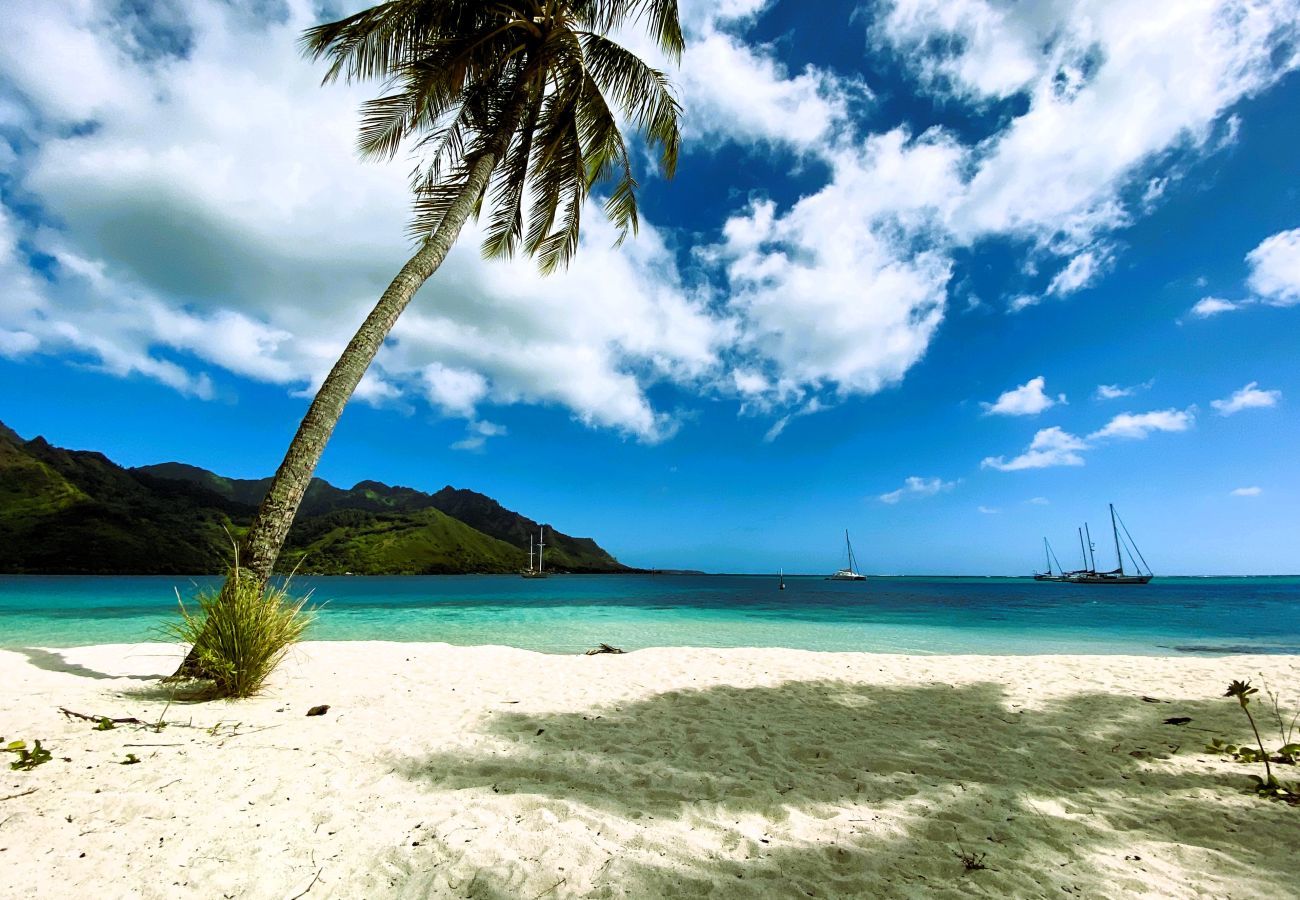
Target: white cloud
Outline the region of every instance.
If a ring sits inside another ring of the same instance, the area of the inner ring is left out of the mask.
[[[927,478],[912,476],[905,479],[903,487],[879,496],[880,500],[887,504],[896,504],[906,497],[928,497],[953,489],[958,482],[954,481],[946,482],[937,477]]]
[[[1037,431],[1025,453],[1008,460],[1003,457],[986,457],[981,464],[981,468],[992,468],[1001,471],[1011,471],[1062,466],[1084,466],[1084,458],[1078,454],[1088,448],[1088,444],[1082,439],[1056,426]]]
[[[1245,257],[1252,270],[1248,280],[1250,288],[1268,303],[1280,306],[1289,306],[1300,303],[1300,228],[1278,233],[1267,238]]]
[[[1011,298],[1008,305],[1009,312],[1016,313],[1042,302],[1043,297],[1035,294],[1020,294]]]
[[[785,143],[801,149],[814,149],[827,139],[847,118],[849,101],[854,94],[866,96],[866,88],[810,65],[792,76],[779,61],[772,47],[756,46],[733,33],[706,26],[699,33],[690,35],[677,80],[682,97],[689,98],[684,123],[685,139],[704,139],[710,143],[767,141]]]
[[[471,370],[451,368],[439,363],[432,363],[424,368],[422,373],[430,400],[451,414],[469,417],[473,415],[476,406],[488,395],[488,381],[479,373]]]
[[[1154,383],[1154,379],[1149,379],[1148,381],[1133,385],[1105,384],[1097,386],[1094,396],[1095,400],[1109,400],[1132,396],[1140,391],[1150,389]]]
[[[319,86],[321,70],[300,58],[296,37],[316,16],[309,3],[291,2],[283,20],[255,14],[239,3],[197,2],[184,6],[172,24],[188,30],[190,47],[185,57],[145,54],[127,25],[96,4],[54,0],[12,11],[9,36],[30,52],[0,55],[0,73],[20,90],[35,113],[18,124],[35,148],[16,165],[23,189],[39,200],[55,227],[0,223],[0,253],[11,261],[18,238],[58,261],[51,281],[17,283],[6,268],[9,291],[0,319],[7,351],[87,354],[106,372],[144,375],[198,397],[214,394],[208,366],[299,392],[316,386],[409,251],[402,232],[409,213],[404,164],[358,163],[354,150],[357,105],[376,87]],[[529,263],[486,264],[476,254],[480,229],[470,226],[442,268],[416,298],[359,389],[358,397],[375,403],[422,395],[456,415],[471,415],[477,403],[540,402],[567,406],[578,420],[653,441],[673,433],[675,418],[652,407],[646,389],[660,380],[692,385],[712,378],[731,327],[680,284],[673,252],[651,222],[617,252],[612,229],[590,209],[578,262],[564,274],[543,280]],[[466,400],[444,379],[432,390],[425,371],[430,366],[479,374],[488,390]],[[23,259],[15,272],[30,276]]]
[[[981,505],[977,507],[977,508],[980,513],[985,514],[998,514],[1002,511],[996,508],[992,508]]]
[[[1031,498],[1024,502],[1033,505],[1050,505],[1050,501],[1046,498],[1041,496]]]
[[[750,30],[773,0],[683,4],[690,43],[678,77],[694,147],[739,143],[756,154],[776,144],[830,174],[791,204],[746,196],[701,230],[717,241],[694,256],[703,273],[678,273],[675,235],[647,221],[639,238],[612,252],[612,230],[591,210],[577,263],[563,276],[542,280],[528,263],[487,264],[477,258],[473,227],[408,310],[362,385],[360,397],[387,404],[418,396],[474,423],[487,404],[536,403],[558,406],[583,422],[654,441],[671,435],[680,422],[650,401],[656,383],[738,397],[744,408],[784,416],[814,400],[868,394],[898,383],[926,352],[945,314],[954,251],[992,236],[1028,241],[1033,259],[1067,261],[1048,282],[1009,301],[1014,310],[1091,285],[1112,261],[1107,234],[1154,204],[1177,175],[1155,170],[1179,151],[1211,152],[1236,132],[1224,112],[1298,64],[1292,0],[1196,0],[1154,7],[1136,0],[1018,3],[995,0],[901,0],[889,8],[875,37],[898,49],[930,48],[912,57],[941,102],[975,104],[1023,92],[1028,109],[976,145],[938,128],[918,135],[901,126],[871,134],[853,113],[872,100],[859,78],[782,63],[782,44],[758,44]],[[127,17],[83,0],[49,0],[8,10],[6,45],[24,51],[0,54],[0,80],[17,92],[1,113],[23,146],[0,157],[13,191],[49,217],[41,228],[0,211],[1,354],[71,353],[114,373],[153,378],[195,396],[212,396],[218,370],[300,391],[319,383],[354,328],[403,261],[407,165],[359,164],[353,153],[357,106],[376,86],[318,86],[321,69],[300,59],[295,40],[318,13],[306,0],[287,0],[281,17],[268,17],[250,0],[145,6]],[[1251,253],[1258,290],[1273,303],[1289,300],[1284,231]],[[35,279],[19,244],[58,260],[51,280]],[[430,386],[426,371],[433,365],[481,377],[479,382]],[[184,57],[145,44],[170,33],[185,33]]]
[[[1112,438],[1144,439],[1153,432],[1180,432],[1188,430],[1194,423],[1194,413],[1190,410],[1167,409],[1138,414],[1124,413],[1115,416],[1102,428],[1088,436],[1089,441]]]
[[[1213,297],[1205,297],[1196,303],[1190,310],[1190,315],[1195,318],[1204,319],[1223,313],[1240,309],[1244,304],[1239,301],[1235,302]]]
[[[1058,404],[1067,403],[1065,394],[1059,394],[1055,400],[1044,393],[1045,380],[1044,376],[1036,376],[1023,385],[1007,391],[1000,395],[994,403],[982,403],[986,415],[1025,416],[1038,414]]]
[[[941,249],[917,249],[918,235],[930,233],[940,206],[957,186],[953,163],[960,150],[949,140],[932,134],[913,140],[905,131],[896,130],[831,154],[832,178],[828,184],[781,213],[772,201],[760,200],[725,223],[722,242],[710,251],[724,266],[730,287],[729,310],[738,322],[739,348],[770,361],[787,382],[812,390],[830,386],[838,395],[873,393],[898,381],[924,353],[943,316],[952,262]]]
[[[1246,409],[1255,408],[1268,408],[1276,406],[1281,399],[1282,395],[1280,390],[1258,390],[1258,382],[1250,382],[1227,398],[1211,401],[1211,405],[1221,416],[1229,416]]]
[[[14,359],[24,356],[34,351],[39,345],[39,340],[31,334],[23,331],[11,331],[0,329],[0,355]]]
[[[1009,0],[896,0],[878,31],[928,75],[937,72],[947,77],[954,96],[993,99],[1023,92],[1030,108],[981,147],[981,163],[952,218],[958,235],[1014,232],[1063,251],[1088,249],[1099,234],[1132,221],[1124,191],[1141,185],[1149,196],[1150,166],[1160,154],[1176,149],[1213,150],[1234,132],[1224,115],[1241,97],[1260,92],[1300,62],[1295,46],[1298,23],[1292,0],[1194,0],[1153,6],[1144,0],[1051,1],[1019,4]]]
[[[1108,258],[1104,253],[1098,250],[1089,250],[1073,257],[1065,268],[1056,274],[1048,285],[1047,293],[1057,296],[1064,296],[1089,286],[1101,275]]]
[[[508,430],[503,426],[484,420],[468,422],[466,437],[452,444],[451,449],[473,452],[482,452],[487,439],[507,434]]]
[[[776,440],[784,431],[791,419],[791,415],[785,415],[776,420],[770,428],[764,433],[763,440],[766,443],[770,443]]]
[[[1254,497],[1262,494],[1262,489],[1257,486],[1249,486],[1235,489],[1230,492],[1231,496],[1250,497]]]

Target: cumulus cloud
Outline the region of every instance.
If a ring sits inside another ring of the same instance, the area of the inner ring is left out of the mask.
[[[1300,303],[1300,228],[1273,234],[1262,242],[1245,257],[1251,269],[1248,281],[1249,287],[1267,303],[1279,306],[1289,306]]]
[[[1158,16],[1145,0],[1101,0],[1087,4],[1055,0],[1030,4],[999,0],[895,0],[876,31],[935,85],[969,101],[1025,95],[1029,109],[981,146],[981,162],[952,218],[958,234],[1016,233],[1063,251],[1088,251],[1103,232],[1129,223],[1135,213],[1125,201],[1125,190],[1140,185],[1150,198],[1151,175],[1145,171],[1158,155],[1175,149],[1210,150],[1235,133],[1223,115],[1239,98],[1262,91],[1300,62],[1294,41],[1300,24],[1290,0],[1243,4],[1229,0],[1194,0],[1160,7]],[[1058,285],[1063,290],[1092,264],[1075,255],[1079,267]]]
[[[951,261],[940,248],[919,249],[915,237],[931,229],[940,206],[957,186],[952,162],[961,150],[950,140],[934,134],[913,138],[901,128],[831,154],[831,182],[783,212],[771,200],[759,200],[725,223],[722,242],[709,251],[724,267],[730,288],[729,309],[738,324],[738,347],[771,362],[786,380],[813,390],[829,385],[836,394],[872,393],[897,382],[924,353],[944,313]]]
[[[957,481],[944,481],[939,477],[925,478],[912,476],[905,479],[904,485],[899,489],[880,495],[878,499],[887,504],[896,504],[904,498],[912,498],[929,497],[950,490],[956,486]]]
[[[1258,390],[1258,382],[1252,381],[1226,398],[1212,401],[1210,405],[1222,416],[1229,416],[1246,409],[1257,408],[1268,408],[1276,406],[1281,399],[1282,395],[1280,390]]]
[[[1248,497],[1254,497],[1262,494],[1262,489],[1257,486],[1250,486],[1234,489],[1229,493],[1233,496]]]
[[[1240,309],[1245,304],[1240,301],[1230,301],[1214,297],[1205,297],[1192,306],[1189,314],[1194,318],[1203,319],[1208,318],[1224,313]]]
[[[1156,10],[1139,0],[1015,3],[998,0],[897,0],[872,35],[907,58],[936,99],[974,107],[1019,93],[1026,107],[979,141],[855,115],[874,100],[858,76],[783,64],[781,46],[753,40],[754,24],[775,4],[770,0],[683,3],[690,43],[679,74],[690,147],[790,151],[829,174],[790,203],[740,196],[709,225],[689,271],[678,270],[678,235],[651,221],[618,252],[595,209],[573,269],[543,281],[528,263],[490,264],[478,260],[473,227],[411,306],[363,383],[360,396],[381,404],[417,398],[477,428],[487,406],[536,402],[565,410],[581,422],[653,441],[668,438],[681,423],[650,400],[657,384],[736,397],[745,409],[775,416],[774,433],[799,409],[896,385],[927,351],[945,315],[955,254],[991,237],[1027,243],[1051,279],[1009,301],[1013,310],[1094,285],[1113,262],[1108,235],[1160,200],[1177,174],[1156,170],[1174,154],[1212,152],[1236,133],[1226,111],[1298,65],[1296,18],[1291,0],[1192,0]],[[43,218],[0,209],[0,274],[8,288],[0,316],[0,353],[13,358],[42,352],[69,355],[114,373],[154,378],[194,397],[212,396],[219,372],[304,391],[319,383],[362,316],[404,259],[405,165],[362,165],[353,153],[357,106],[375,87],[319,86],[320,69],[300,59],[295,40],[318,13],[307,0],[289,0],[271,17],[252,0],[208,0],[120,15],[82,0],[50,0],[9,10],[7,44],[23,52],[0,53],[6,124],[19,137],[0,159],[10,196]],[[1272,303],[1296,302],[1287,257],[1294,233],[1283,231],[1252,252],[1252,288]],[[53,261],[48,274],[33,278],[32,253]]]
[[[984,458],[981,468],[991,468],[1001,471],[1013,471],[1061,466],[1081,466],[1085,464],[1080,452],[1088,449],[1088,444],[1082,439],[1056,426],[1037,431],[1025,453],[1008,460],[1001,456]]]
[[[1060,394],[1054,399],[1044,393],[1045,381],[1044,376],[1037,376],[1023,385],[1002,393],[994,403],[982,403],[986,415],[1024,416],[1036,415],[1058,404],[1066,404],[1066,395]]]
[[[784,143],[803,150],[813,150],[828,139],[847,118],[851,100],[868,95],[865,85],[810,65],[795,74],[788,73],[771,46],[754,45],[732,30],[722,30],[720,20],[701,20],[688,41],[677,80],[681,94],[689,99],[684,125],[685,139],[702,139],[714,145],[731,141]]]
[[[301,60],[295,41],[317,13],[305,2],[288,3],[281,18],[257,15],[240,3],[196,2],[164,21],[126,23],[93,4],[56,0],[14,10],[10,35],[31,52],[0,56],[0,73],[20,91],[29,112],[19,124],[33,149],[13,164],[24,191],[37,198],[48,219],[40,224],[5,216],[0,251],[11,264],[18,240],[55,261],[50,280],[7,279],[19,289],[0,313],[4,353],[76,353],[115,374],[148,376],[194,396],[212,396],[211,372],[217,369],[298,392],[314,390],[407,253],[405,165],[360,164],[354,154],[356,109],[375,85],[319,87],[320,69]],[[477,258],[478,229],[471,225],[436,277],[422,290],[358,391],[373,403],[421,395],[450,415],[472,416],[478,403],[540,402],[568,408],[578,420],[653,441],[672,434],[674,417],[651,407],[646,390],[660,380],[692,385],[714,369],[729,327],[680,283],[673,251],[651,222],[619,252],[612,249],[614,234],[593,208],[577,264],[561,275],[543,280],[527,262],[488,264]],[[172,27],[185,54],[140,45],[140,34],[155,42]],[[37,60],[64,59],[54,68]]]
[[[1098,440],[1111,438],[1144,439],[1154,432],[1180,432],[1188,430],[1194,423],[1194,413],[1190,410],[1167,409],[1138,414],[1122,413],[1112,418],[1104,427],[1089,435],[1088,440]]]

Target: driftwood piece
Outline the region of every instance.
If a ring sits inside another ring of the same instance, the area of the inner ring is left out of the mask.
[[[95,722],[101,722],[106,719],[113,724],[136,724],[146,726],[152,726],[154,723],[145,722],[135,717],[126,717],[116,718],[99,715],[89,715],[72,711],[63,707],[59,707],[59,711],[66,717]]]
[[[585,655],[614,654],[621,654],[625,652],[621,649],[602,642],[598,647],[585,651]]]

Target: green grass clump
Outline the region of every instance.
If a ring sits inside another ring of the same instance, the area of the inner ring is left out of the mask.
[[[236,563],[220,590],[204,590],[197,595],[198,613],[193,612],[179,599],[181,620],[164,626],[164,631],[170,636],[192,646],[204,680],[211,682],[212,695],[219,698],[243,698],[256,694],[293,644],[299,641],[314,618],[314,611],[305,608],[309,595],[295,598],[290,595],[289,581],[262,589],[255,578]]]

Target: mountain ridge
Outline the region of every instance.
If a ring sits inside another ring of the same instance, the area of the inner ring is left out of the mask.
[[[245,531],[271,479],[233,479],[186,463],[168,462],[125,469],[97,451],[60,449],[39,436],[27,441],[0,422],[0,573],[197,574],[223,571],[229,564],[233,544]],[[314,477],[291,530],[277,568],[311,574],[445,574],[518,572],[527,565],[527,538],[543,526],[485,495],[448,485],[434,494],[366,479],[346,489]],[[572,572],[631,572],[591,539],[569,536],[547,525],[547,569]]]

